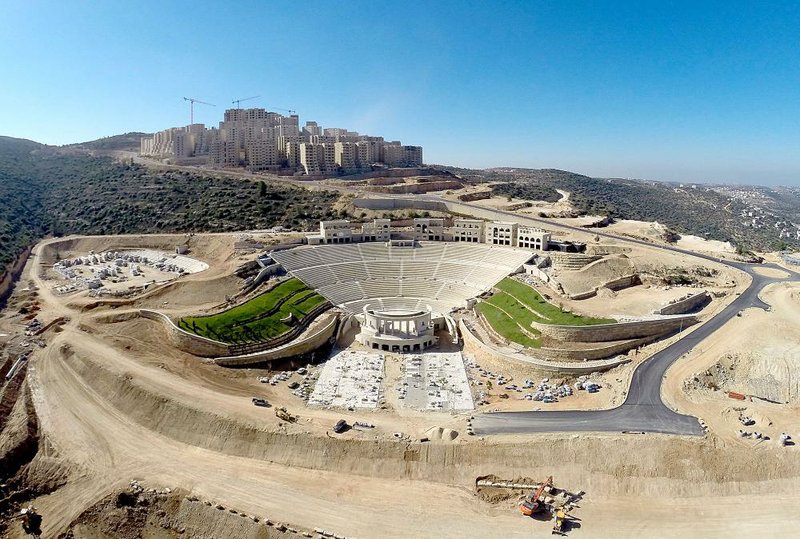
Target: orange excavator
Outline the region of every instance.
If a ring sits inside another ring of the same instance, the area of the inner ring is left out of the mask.
[[[553,484],[553,478],[551,475],[542,485],[528,496],[520,505],[520,510],[524,516],[531,516],[538,512],[542,511],[544,508],[544,502],[540,499],[545,492],[545,490]]]

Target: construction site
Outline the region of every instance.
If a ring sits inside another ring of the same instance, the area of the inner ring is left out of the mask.
[[[362,223],[322,223],[320,235],[269,231],[223,234],[70,237],[44,240],[34,248],[0,321],[0,461],[3,471],[0,509],[6,536],[81,537],[325,537],[586,536],[703,537],[751,533],[790,534],[800,518],[800,463],[794,447],[800,391],[800,276],[784,264],[749,264],[697,239],[680,249],[613,233],[535,222],[553,250],[486,241],[455,240],[447,234],[468,236],[473,221],[502,234],[501,221],[534,228],[531,214],[505,214],[499,199],[459,202],[457,190],[431,201],[385,197],[373,193],[348,203],[367,209]],[[755,498],[770,499],[752,518],[741,519],[741,507]],[[424,221],[400,218],[414,203],[433,213]],[[389,212],[385,230],[375,211]]]

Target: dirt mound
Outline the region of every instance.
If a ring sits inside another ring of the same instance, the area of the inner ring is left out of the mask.
[[[206,280],[193,279],[189,280],[180,280],[170,285],[159,288],[142,299],[135,302],[136,306],[141,308],[178,309],[196,309],[200,305],[208,307],[224,303],[226,296],[233,296],[238,292],[243,281],[235,276],[229,275],[222,277]]]
[[[25,384],[17,399],[16,399],[0,434],[0,482],[4,482],[12,478],[24,466],[33,459],[38,449],[38,422],[27,384]]]
[[[617,297],[617,293],[614,291],[610,289],[605,287],[602,287],[598,289],[597,294],[598,297],[606,299],[612,299],[616,297]]]
[[[436,427],[432,427],[425,431],[425,436],[431,441],[454,441],[460,434],[456,431],[448,428]]]
[[[51,456],[45,456],[41,450],[39,423],[33,404],[30,392],[26,382],[19,393],[13,407],[6,418],[5,426],[0,434],[0,521],[0,536],[4,536],[10,522],[9,517],[18,513],[20,508],[36,496],[49,493],[67,483],[70,473],[61,461]],[[48,452],[54,454],[53,448],[48,448]]]
[[[123,539],[138,539],[144,537],[189,537],[199,539],[211,539],[221,537],[233,537],[251,539],[302,537],[302,531],[293,526],[277,523],[259,516],[246,514],[208,501],[204,502],[182,490],[160,489],[144,489],[135,481],[130,488],[116,491],[83,512],[71,523],[62,538],[90,538],[113,537]]]
[[[697,373],[686,381],[685,385],[687,389],[707,389],[717,391],[732,391],[758,397],[771,402],[781,403],[797,399],[796,395],[790,391],[791,377],[792,373],[787,363],[778,356],[765,353],[752,352],[748,353],[726,353],[715,363],[704,372]]]

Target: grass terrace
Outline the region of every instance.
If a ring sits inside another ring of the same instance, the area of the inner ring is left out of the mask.
[[[523,331],[518,323],[501,309],[488,302],[481,302],[476,305],[477,310],[484,316],[486,320],[496,332],[508,340],[529,348],[537,348],[541,346],[541,342],[537,339],[531,337]],[[534,334],[539,334],[536,330],[531,329],[527,332]]]
[[[502,292],[490,298],[490,302],[498,296],[509,296],[515,303],[519,303],[521,307],[533,310],[534,321],[546,324],[580,326],[616,323],[616,320],[608,318],[596,318],[583,316],[568,312],[548,302],[533,288],[508,276],[495,286]],[[509,301],[505,297],[497,301]]]
[[[510,278],[506,278],[496,285],[497,291],[488,300],[480,302],[476,307],[496,332],[508,340],[530,348],[537,348],[541,346],[540,333],[532,327],[532,323],[576,326],[615,323],[614,319],[586,317],[567,312],[548,302],[532,287]]]
[[[264,342],[286,333],[295,325],[282,321],[293,315],[298,322],[306,317],[311,310],[326,301],[324,297],[320,295],[296,278],[292,278],[282,282],[268,291],[240,305],[214,315],[198,317],[187,317],[180,320],[178,325],[184,330],[222,342],[234,344]]]

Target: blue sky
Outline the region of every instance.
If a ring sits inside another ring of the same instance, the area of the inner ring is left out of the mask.
[[[424,146],[426,162],[471,167],[511,166],[567,169],[591,175],[671,180],[800,185],[800,2],[471,2],[405,1],[287,2],[69,1],[1,0],[0,27],[0,133],[59,145],[135,130],[152,131],[188,123],[187,96],[217,104],[215,108],[196,105],[195,120],[214,126],[234,98],[261,95],[247,105],[297,110],[302,119]]]

